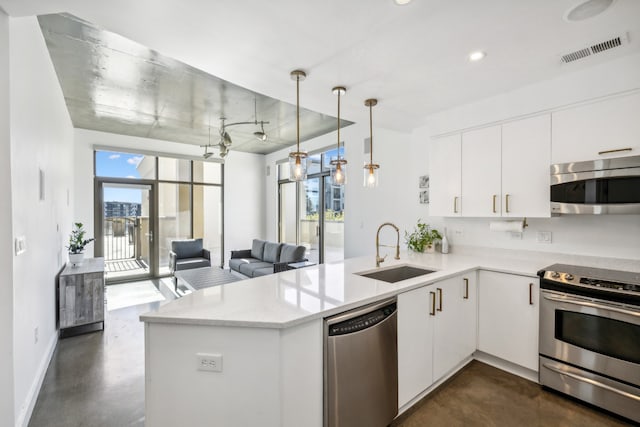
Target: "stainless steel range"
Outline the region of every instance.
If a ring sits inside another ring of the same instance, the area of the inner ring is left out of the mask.
[[[631,419],[640,423],[640,273],[626,272],[558,264],[554,264],[540,271],[541,303],[540,307],[539,378],[541,384]]]

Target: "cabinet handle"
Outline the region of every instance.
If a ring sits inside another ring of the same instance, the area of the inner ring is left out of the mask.
[[[465,285],[465,293],[463,297],[463,299],[468,299],[469,297],[469,279],[467,278],[463,278]]]
[[[442,298],[443,300],[442,290],[441,288],[437,288],[438,298],[439,296],[439,302],[437,311],[442,311]]]
[[[430,314],[431,316],[435,316],[436,313],[434,312],[436,311],[435,304],[436,296],[434,292],[430,292],[431,302],[431,309]]]
[[[506,194],[505,197],[505,209],[506,213],[509,213],[509,194]]]
[[[493,197],[493,213],[497,213],[496,208],[496,201],[497,195],[494,194]]]
[[[612,153],[630,151],[632,151],[632,148],[623,148],[619,149],[607,150],[598,152],[599,155],[607,154]]]
[[[458,196],[454,197],[454,205],[453,203],[454,209],[454,213],[458,213],[457,207],[457,203],[458,197],[456,197]]]
[[[533,305],[533,283],[530,283],[529,286],[529,304],[532,305]]]

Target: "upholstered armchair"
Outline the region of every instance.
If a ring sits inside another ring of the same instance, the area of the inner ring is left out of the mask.
[[[172,275],[176,271],[211,266],[210,255],[210,251],[203,248],[203,239],[176,240],[172,241],[171,246],[169,265],[171,273]]]

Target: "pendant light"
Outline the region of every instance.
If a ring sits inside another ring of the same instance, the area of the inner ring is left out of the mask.
[[[370,116],[370,162],[364,166],[364,179],[363,183],[365,187],[372,188],[377,187],[379,179],[378,174],[379,164],[373,164],[373,145],[372,122],[372,107],[377,105],[377,99],[368,99],[363,103],[369,108]]]
[[[307,175],[307,162],[308,156],[306,152],[300,151],[300,118],[299,111],[300,107],[299,96],[299,81],[306,79],[306,72],[299,70],[295,70],[290,73],[292,79],[296,81],[296,104],[297,140],[296,151],[289,154],[290,176],[290,181],[302,181],[306,179]]]
[[[346,170],[347,160],[340,157],[340,102],[341,96],[346,93],[346,88],[339,86],[333,88],[332,92],[338,96],[337,131],[337,159],[330,160],[331,170],[331,176],[332,184],[338,186],[344,185],[346,182]]]
[[[254,98],[254,118],[256,126],[259,122],[261,129],[262,130],[254,132],[254,136],[259,140],[263,142],[267,141],[268,137],[264,130],[264,123],[266,122],[262,121],[258,122],[257,119],[257,100],[258,99]]]

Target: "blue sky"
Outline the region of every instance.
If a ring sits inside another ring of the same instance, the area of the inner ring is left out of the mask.
[[[96,154],[96,175],[103,177],[126,178],[132,178],[139,179],[140,175],[136,167],[145,156],[133,154],[98,151]],[[112,201],[141,203],[141,191],[136,189],[112,188],[104,187],[104,201]]]

